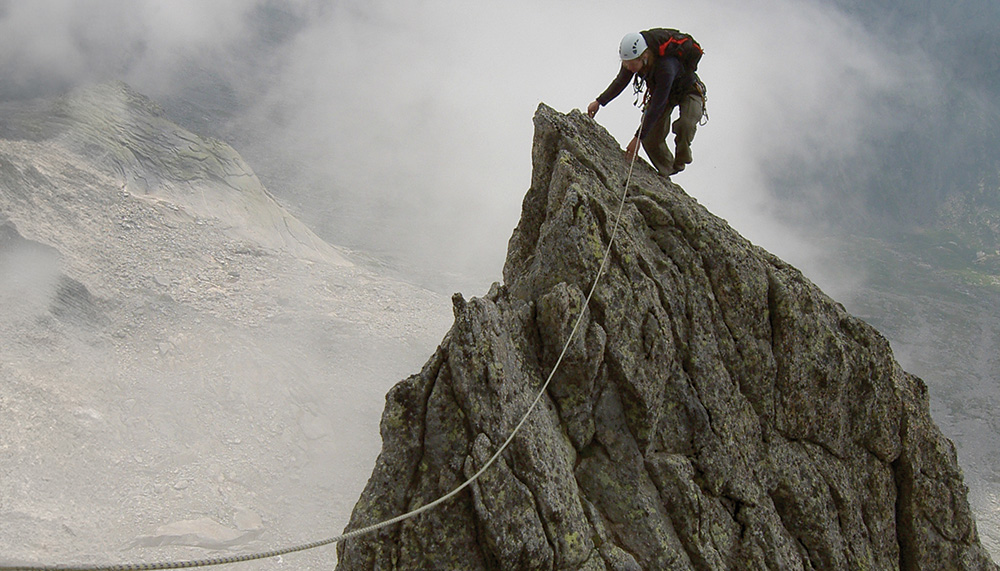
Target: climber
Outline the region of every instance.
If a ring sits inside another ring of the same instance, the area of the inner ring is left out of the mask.
[[[691,143],[705,110],[705,87],[696,74],[697,64],[703,52],[691,36],[672,29],[657,28],[637,33],[633,32],[625,35],[620,44],[621,70],[607,89],[588,105],[588,115],[593,118],[601,106],[605,106],[625,89],[630,81],[634,81],[637,95],[641,90],[644,82],[648,87],[644,102],[645,109],[642,124],[626,148],[626,159],[631,160],[638,151],[640,142],[651,162],[661,175],[669,176],[683,170],[692,160]],[[675,136],[676,156],[667,147],[668,127],[673,108],[680,106],[679,118],[671,125]]]

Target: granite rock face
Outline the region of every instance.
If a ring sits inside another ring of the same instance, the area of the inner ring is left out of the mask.
[[[565,116],[543,105],[536,111],[532,182],[509,246],[503,282],[481,298],[454,297],[455,324],[421,372],[397,384],[389,393],[381,424],[383,448],[347,529],[357,529],[422,506],[455,489],[483,466],[510,434],[547,378],[582,311],[582,321],[542,400],[494,466],[452,500],[414,518],[338,546],[338,569],[583,569],[587,570],[716,569],[998,569],[980,545],[955,451],[930,418],[925,383],[899,368],[884,337],[823,293],[797,270],[746,240],[677,187],[640,163],[633,176],[606,269],[588,306],[583,305],[612,236],[627,169],[618,145],[601,127],[576,111]]]

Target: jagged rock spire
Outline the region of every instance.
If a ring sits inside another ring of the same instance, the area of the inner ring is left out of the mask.
[[[482,298],[455,297],[455,324],[424,368],[389,391],[381,426],[383,449],[347,529],[365,526],[419,507],[454,489],[481,467],[512,430],[551,370],[581,310],[583,322],[543,401],[497,464],[454,500],[401,524],[339,546],[339,569],[979,569],[997,569],[980,545],[953,447],[931,421],[924,382],[899,368],[884,337],[825,295],[794,268],[746,240],[677,187],[640,164],[633,179],[609,263],[588,307],[583,305],[611,235],[626,169],[619,146],[602,128],[576,111],[565,116],[543,105],[536,111],[532,185],[524,200],[522,217],[510,241],[503,281]]]

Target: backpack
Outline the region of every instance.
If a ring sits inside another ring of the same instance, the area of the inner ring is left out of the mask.
[[[694,73],[704,52],[701,47],[691,35],[669,28],[657,28],[643,32],[648,46],[661,57],[677,57],[681,62],[686,73]]]

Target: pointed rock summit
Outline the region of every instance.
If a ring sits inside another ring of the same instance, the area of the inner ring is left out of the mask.
[[[347,529],[359,529],[422,506],[450,492],[478,471],[511,433],[552,370],[581,310],[584,318],[543,399],[497,462],[455,498],[420,516],[339,545],[339,570],[513,569],[650,570],[998,569],[980,545],[954,448],[930,419],[925,383],[899,368],[884,337],[823,293],[796,269],[746,240],[677,187],[642,164],[636,167],[607,267],[589,304],[583,305],[612,235],[626,172],[619,147],[604,129],[578,112],[563,115],[543,105],[536,111],[532,180],[504,267],[504,281],[482,298],[454,298],[455,324],[421,372],[397,384],[389,393],[381,424],[383,448]]]

